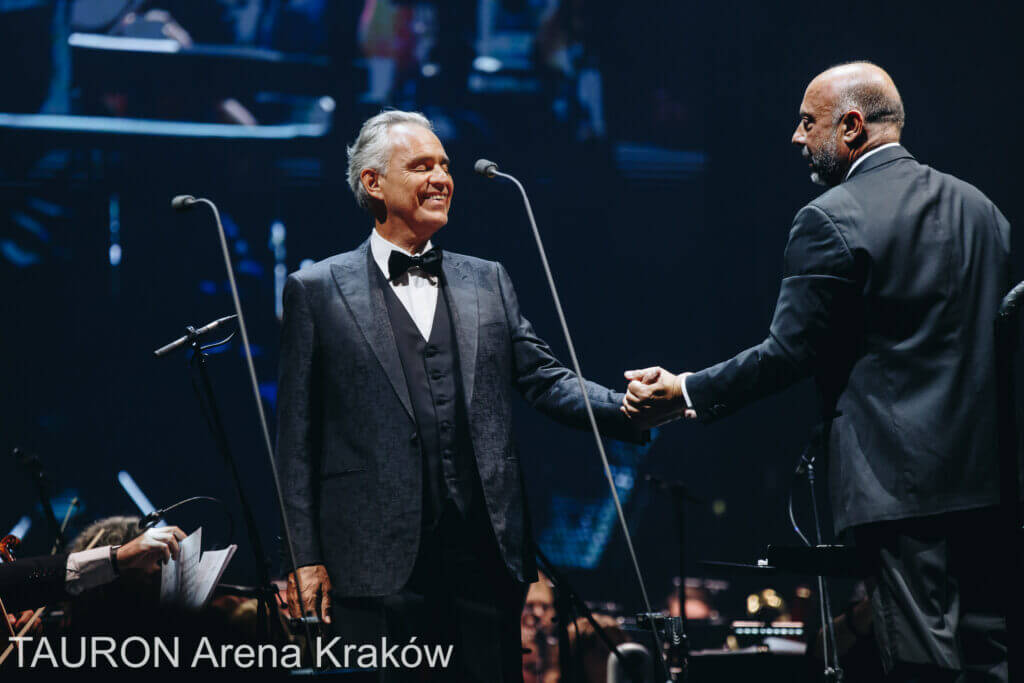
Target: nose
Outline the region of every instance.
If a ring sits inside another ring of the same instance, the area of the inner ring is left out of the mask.
[[[451,180],[451,175],[440,165],[435,165],[430,173],[429,180],[432,184],[445,184]]]
[[[794,145],[800,146],[804,146],[806,143],[806,136],[801,128],[803,128],[802,124],[798,124],[792,136],[791,141]]]

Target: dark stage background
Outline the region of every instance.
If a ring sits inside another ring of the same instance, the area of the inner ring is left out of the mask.
[[[1017,225],[1024,218],[1017,169],[1018,54],[1008,15],[976,5],[948,10],[933,2],[835,6],[750,2],[562,2],[547,22],[548,1],[531,0],[396,3],[321,2],[144,2],[134,23],[117,9],[131,3],[0,2],[0,287],[4,307],[0,340],[0,480],[6,483],[0,521],[3,532],[28,515],[27,554],[50,548],[33,491],[8,454],[15,445],[40,454],[59,502],[78,494],[83,504],[72,530],[100,516],[136,511],[116,477],[127,470],[158,508],[194,494],[221,497],[235,514],[240,549],[225,580],[248,582],[256,578],[236,497],[199,414],[183,356],[156,361],[151,351],[194,325],[232,312],[211,217],[204,210],[175,215],[168,200],[180,192],[213,198],[227,221],[266,407],[273,414],[279,327],[275,307],[282,274],[360,244],[372,228],[344,184],[344,149],[362,120],[386,105],[421,110],[435,120],[453,163],[457,189],[450,222],[434,241],[445,248],[505,263],[525,312],[563,360],[568,360],[524,213],[512,186],[472,175],[474,159],[487,156],[522,179],[531,195],[585,372],[596,381],[621,387],[623,370],[659,363],[675,371],[702,368],[764,339],[777,292],[784,244],[793,214],[818,192],[790,139],[804,87],[814,75],[840,60],[871,59],[891,71],[908,111],[903,144],[921,161],[975,183]],[[681,479],[708,502],[690,508],[688,576],[711,578],[698,559],[754,560],[768,543],[796,543],[784,514],[791,470],[816,419],[813,387],[808,382],[711,427],[670,424],[647,451],[613,449],[616,470],[652,599],[662,605],[677,573],[670,504],[642,483],[643,473]],[[590,435],[565,430],[523,406],[516,418],[536,536],[576,578],[585,597],[639,609],[640,602]],[[279,524],[239,344],[210,360],[218,395],[267,548],[275,548]],[[224,539],[223,512],[199,504],[168,519],[187,528],[202,524],[211,543]],[[741,614],[746,594],[769,584],[736,578],[716,606],[724,613]],[[145,10],[163,7],[192,38],[192,47],[161,54],[176,29]],[[770,583],[788,598],[798,580]],[[158,41],[125,46],[130,37]]]

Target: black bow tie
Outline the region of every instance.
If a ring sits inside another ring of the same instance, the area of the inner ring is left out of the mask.
[[[418,268],[426,273],[439,277],[442,272],[442,255],[440,249],[434,248],[422,255],[410,256],[396,250],[391,251],[388,261],[388,268],[389,280],[394,281],[403,275],[412,268]]]

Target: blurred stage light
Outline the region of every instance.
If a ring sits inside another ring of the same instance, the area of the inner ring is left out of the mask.
[[[494,73],[498,71],[502,68],[502,62],[496,58],[488,56],[480,56],[474,59],[473,66],[476,70],[486,73]]]
[[[10,530],[9,535],[17,536],[20,539],[24,537],[30,529],[32,525],[31,519],[27,516],[22,516],[12,529]]]
[[[155,507],[127,471],[122,470],[117,475],[118,481],[143,515],[147,515],[155,511]],[[164,522],[162,519],[157,521],[157,526],[163,526]]]

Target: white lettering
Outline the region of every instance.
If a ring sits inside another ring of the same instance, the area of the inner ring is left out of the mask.
[[[427,664],[430,668],[435,668],[439,665],[443,668],[448,668],[453,652],[453,645],[448,645],[446,651],[439,645],[432,647],[425,647]]]
[[[57,660],[49,643],[48,638],[41,637],[29,668],[36,668],[40,659],[45,657],[49,660],[52,667],[56,668],[58,664]]]
[[[34,640],[34,637],[14,636],[9,638],[9,640],[14,641],[18,654],[18,667],[21,668],[24,666],[23,656],[24,658],[23,643]]]
[[[330,658],[332,667],[340,668],[341,666],[330,650],[340,641],[340,637],[334,637],[329,642],[325,649],[321,638],[316,638],[316,665],[318,669],[324,669],[323,658],[325,655]],[[346,667],[348,666],[346,657]]]
[[[423,659],[423,655],[418,646],[414,644],[416,637],[414,636],[410,639],[410,643],[403,647],[401,653],[401,660],[403,665],[407,668],[411,669],[419,667],[422,663]],[[411,651],[414,656],[415,654],[415,663],[410,662],[407,658],[407,654]]]
[[[383,636],[382,640],[381,651],[382,653],[381,668],[386,668],[390,666],[394,668],[399,668],[399,662],[395,655],[399,649],[399,645],[395,644],[388,648],[387,643],[387,638]]]
[[[251,645],[245,644],[239,644],[234,651],[234,665],[240,668],[249,668],[253,666],[255,658],[255,651]]]
[[[68,655],[68,643],[70,639],[66,637],[61,637],[61,657],[62,665],[69,668],[79,668],[85,665],[86,657],[86,638],[82,637],[78,639],[80,658],[77,662],[72,662]]]
[[[191,663],[191,668],[197,668],[198,664],[201,659],[206,659],[215,669],[219,666],[211,643],[208,637],[204,636],[201,639]]]
[[[344,647],[344,667],[348,668],[351,666],[349,662],[349,657],[351,652],[357,651],[358,647],[356,644],[346,644]]]
[[[277,648],[271,644],[262,644],[258,646],[258,664],[261,669],[267,666],[264,660],[264,653],[269,651],[271,663],[270,666],[273,668],[277,668],[278,664],[277,656],[278,652]]]
[[[296,644],[287,644],[282,649],[281,667],[296,668],[300,666],[301,662],[301,648]]]
[[[371,644],[365,644],[358,647],[360,653],[357,659],[357,664],[359,668],[377,668],[377,652],[375,647]]]
[[[157,637],[154,640],[154,656],[153,667],[160,667],[161,651],[166,656],[170,666],[174,668],[178,668],[180,663],[180,643],[178,637],[174,637],[172,641],[173,645],[173,652],[169,650],[161,638]]]
[[[139,636],[130,636],[122,642],[120,650],[120,655],[122,663],[129,668],[140,668],[148,664],[150,657],[150,645],[146,640]],[[134,662],[129,659],[128,652],[129,644],[138,642],[142,646],[143,656],[139,661]]]
[[[92,638],[91,657],[91,668],[97,668],[97,655],[103,655],[106,659],[111,668],[117,668],[116,660],[111,655],[116,649],[116,643],[113,637],[105,636],[97,636]],[[99,647],[100,642],[104,643],[107,647],[101,650]]]

